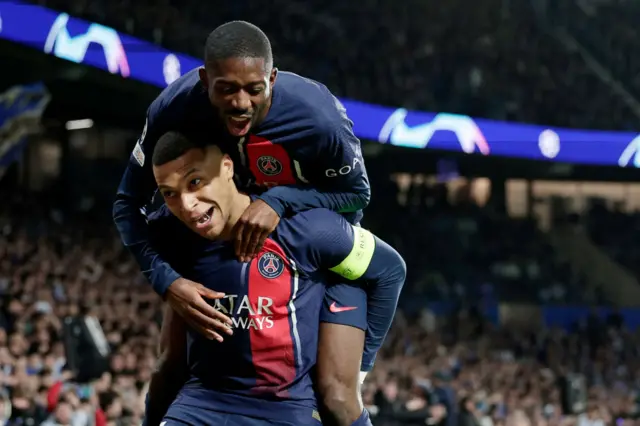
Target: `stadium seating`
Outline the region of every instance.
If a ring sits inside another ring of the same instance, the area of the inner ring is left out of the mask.
[[[434,111],[448,111],[492,118],[573,127],[598,128],[629,128],[636,120],[629,110],[586,65],[578,53],[567,50],[562,43],[537,22],[534,11],[521,2],[494,0],[470,3],[463,0],[452,0],[444,7],[438,2],[375,0],[353,2],[295,2],[283,0],[273,1],[268,5],[247,1],[206,2],[193,0],[178,4],[171,1],[143,2],[45,0],[45,5],[96,21],[159,43],[169,48],[201,56],[206,35],[216,26],[232,19],[249,20],[264,29],[271,38],[278,66],[318,80],[328,85],[336,94],[362,101]]]
[[[551,19],[568,29],[606,68],[636,96],[640,95],[640,78],[637,73],[640,63],[634,54],[628,54],[633,51],[639,46],[637,26],[637,21],[640,16],[640,5],[632,1],[583,1],[559,2],[551,11]]]
[[[549,334],[541,329],[531,333],[500,331],[481,317],[477,309],[482,303],[508,302],[583,303],[578,282],[555,257],[533,222],[511,220],[488,206],[481,207],[461,193],[448,195],[441,186],[419,186],[394,198],[412,201],[370,212],[366,225],[398,247],[408,261],[410,274],[405,293],[404,312],[398,315],[392,333],[364,390],[365,398],[379,425],[412,424],[406,419],[444,416],[445,405],[447,422],[464,414],[483,421],[501,422],[526,413],[545,413],[553,408],[550,419],[555,419],[561,411],[559,397],[549,369],[566,364],[579,371],[599,366],[596,356],[620,356],[613,343],[633,344],[635,338],[618,330],[589,346],[575,334]],[[99,209],[80,214],[55,208],[41,199],[3,193],[0,209],[0,288],[2,292],[0,339],[0,363],[4,368],[2,388],[8,397],[2,403],[13,405],[12,421],[30,418],[64,424],[65,417],[96,419],[97,424],[134,424],[142,413],[145,388],[154,360],[153,351],[158,333],[159,300],[142,280],[135,266],[115,236]],[[66,365],[61,333],[63,320],[77,315],[87,303],[99,319],[112,349],[109,372],[85,386],[76,384]],[[428,303],[439,301],[456,302],[448,320],[434,320]],[[606,394],[607,401],[618,404],[626,397],[615,391]],[[455,406],[467,396],[475,402],[460,411]],[[579,366],[571,358],[571,350],[582,354]],[[605,328],[605,324],[593,319],[587,326]],[[20,408],[20,398],[30,401],[26,409]],[[602,370],[604,385],[610,371]],[[593,393],[595,403],[605,395]],[[392,220],[400,226],[382,226]],[[588,333],[580,328],[572,333]],[[610,416],[608,411],[596,415]]]
[[[496,311],[502,308],[560,304],[593,304],[597,301],[582,291],[584,279],[561,260],[533,220],[513,219],[490,204],[479,203],[464,192],[449,194],[444,185],[420,183],[403,192],[392,186],[373,196],[386,201],[367,210],[364,225],[396,247],[407,260],[409,275],[394,327],[364,387],[364,399],[377,425],[425,424],[455,426],[594,426],[635,424],[638,353],[638,336],[625,330],[616,312],[605,318],[584,314],[560,328],[507,329],[482,316],[487,305]],[[438,111],[452,111],[487,117],[574,127],[630,128],[636,120],[625,104],[590,70],[579,53],[567,49],[524,2],[500,0],[434,2],[421,0],[303,1],[196,1],[42,0],[38,3],[113,27],[200,57],[206,36],[213,26],[231,19],[248,19],[265,29],[272,39],[278,65],[322,81],[338,94],[364,101]],[[0,424],[89,425],[104,426],[139,425],[158,334],[160,303],[119,241],[104,206],[81,212],[69,211],[40,194],[30,195],[7,191],[0,196]],[[109,371],[88,384],[78,384],[65,353],[62,332],[66,318],[76,318],[88,306],[100,322],[112,349]],[[612,257],[638,274],[636,216],[603,210],[584,218],[593,240],[610,252]],[[602,2],[598,16],[583,16],[572,25],[600,21],[611,48],[606,60],[622,77],[634,70],[624,55],[636,44],[622,23],[634,21],[633,6]],[[585,376],[589,385],[587,414],[571,415],[557,381],[568,372]],[[435,316],[439,306],[447,306],[446,315]],[[606,28],[613,18],[621,25]]]
[[[476,301],[481,299],[515,302],[519,301],[548,303],[585,302],[580,291],[582,279],[571,272],[571,268],[557,259],[550,244],[532,221],[523,219],[511,219],[489,207],[481,208],[463,191],[450,195],[445,184],[414,184],[406,194],[410,208],[389,209],[389,202],[384,210],[375,210],[365,216],[365,224],[378,231],[381,237],[393,244],[407,261],[410,287],[403,292],[407,303],[438,300]],[[393,227],[378,226],[383,223],[395,223]],[[411,305],[404,305],[405,309],[411,310]]]

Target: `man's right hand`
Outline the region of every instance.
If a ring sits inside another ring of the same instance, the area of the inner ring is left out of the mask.
[[[188,325],[207,338],[213,340],[223,341],[222,333],[229,335],[233,334],[231,327],[232,323],[230,318],[223,314],[205,301],[204,298],[211,299],[222,299],[226,294],[213,291],[195,282],[183,278],[179,278],[170,285],[166,293],[166,299],[174,311],[182,317]]]

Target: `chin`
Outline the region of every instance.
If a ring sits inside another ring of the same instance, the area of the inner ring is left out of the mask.
[[[216,240],[218,236],[216,232],[209,230],[211,231],[208,231],[204,234],[202,234],[203,237],[210,240]]]
[[[220,238],[221,231],[214,226],[215,227],[210,228],[205,232],[201,235],[206,238],[212,240],[216,240]]]

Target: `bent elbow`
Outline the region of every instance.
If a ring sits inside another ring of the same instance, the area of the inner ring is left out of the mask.
[[[355,195],[357,195],[358,205],[359,209],[363,209],[367,207],[369,205],[371,198],[371,191],[369,186],[367,186],[367,187],[360,191]]]
[[[115,223],[117,223],[122,211],[125,206],[122,204],[125,204],[124,200],[118,195],[114,201],[112,207],[112,218]]]
[[[398,266],[398,278],[402,283],[403,286],[407,276],[407,266],[405,261],[401,255],[396,251],[395,253],[396,255]]]

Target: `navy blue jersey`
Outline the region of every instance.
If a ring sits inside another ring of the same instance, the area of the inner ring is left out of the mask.
[[[209,241],[192,232],[163,207],[150,220],[151,241],[162,255],[185,277],[226,294],[224,299],[210,302],[233,320],[234,334],[221,343],[205,338],[195,331],[190,331],[187,338],[189,379],[177,397],[176,403],[212,411],[245,414],[251,416],[287,420],[294,424],[302,424],[313,417],[316,404],[310,373],[316,361],[319,319],[326,284],[333,275],[361,282],[397,279],[388,262],[375,262],[374,253],[384,257],[386,246],[367,231],[349,224],[344,217],[325,209],[314,209],[283,219],[268,239],[259,255],[249,263],[240,263],[234,253],[232,242]]]
[[[143,132],[135,147],[119,188],[114,208],[114,219],[125,245],[133,252],[146,276],[160,295],[180,275],[148,245],[145,219],[141,212],[151,199],[156,187],[152,172],[151,157],[158,138],[168,131],[177,131],[194,140],[219,144],[233,159],[240,188],[254,192],[262,187],[260,198],[270,205],[281,217],[314,208],[325,208],[342,213],[354,224],[362,217],[361,209],[369,203],[370,191],[361,153],[360,142],[353,133],[352,125],[343,106],[324,85],[292,73],[279,72],[273,91],[271,107],[264,121],[254,128],[248,137],[233,138],[227,134],[199,79],[197,70],[193,70],[168,86],[150,106]]]

